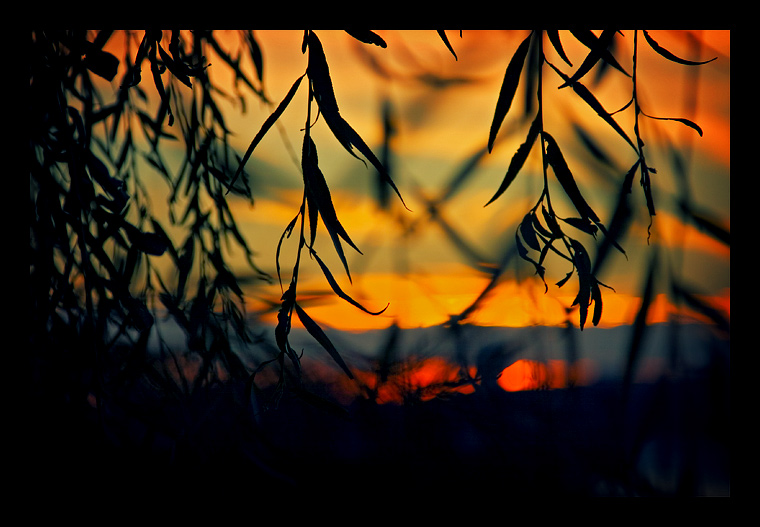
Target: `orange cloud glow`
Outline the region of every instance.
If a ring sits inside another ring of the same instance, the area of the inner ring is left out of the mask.
[[[305,307],[309,315],[322,326],[348,331],[359,331],[388,328],[394,322],[401,328],[428,327],[449,322],[451,316],[460,314],[477,299],[488,283],[487,277],[481,276],[449,274],[406,276],[376,273],[361,276],[361,296],[355,298],[370,310],[380,310],[389,302],[388,308],[381,315],[373,316],[362,311],[333,295],[328,295],[321,303]],[[482,326],[523,327],[536,325],[561,326],[569,319],[565,308],[571,306],[575,296],[553,286],[544,294],[544,285],[540,280],[526,279],[520,281],[505,279],[486,298],[481,305],[465,321],[469,323]],[[599,327],[612,327],[633,323],[642,300],[636,295],[610,291],[603,291],[603,314]],[[668,322],[674,314],[706,322],[710,321],[686,306],[674,306],[665,294],[657,294],[649,307],[647,321],[652,324]],[[730,319],[730,289],[726,289],[719,295],[702,298]],[[276,324],[276,311],[263,316],[262,321]],[[570,321],[577,325],[577,308],[570,314]],[[253,301],[248,306],[251,312],[262,306]],[[293,327],[301,327],[297,317],[293,317]],[[353,296],[353,291],[347,288],[347,292]]]

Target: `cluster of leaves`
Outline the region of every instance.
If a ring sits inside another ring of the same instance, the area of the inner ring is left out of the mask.
[[[253,199],[245,177],[236,187],[230,183],[230,167],[240,161],[230,145],[219,99],[227,96],[207,76],[204,51],[210,48],[233,70],[237,79],[265,101],[261,86],[261,54],[251,31],[241,34],[260,78],[250,79],[239,62],[224,52],[211,32],[192,32],[171,31],[165,50],[165,32],[148,30],[143,33],[99,31],[58,31],[32,31],[30,61],[30,291],[31,349],[65,369],[82,365],[93,379],[78,387],[93,392],[100,401],[109,392],[101,366],[118,342],[128,341],[131,357],[116,366],[122,377],[143,374],[150,363],[146,347],[155,322],[156,296],[185,331],[191,351],[205,359],[198,383],[208,382],[216,371],[215,360],[234,375],[246,375],[246,368],[230,349],[230,322],[237,337],[248,338],[241,288],[227,261],[227,252],[233,244],[246,255],[256,278],[265,276],[253,263],[251,251],[237,227],[225,196],[230,191],[244,198]],[[149,193],[141,176],[145,161],[162,175],[172,191],[169,201],[171,227],[190,232],[177,246],[168,233],[173,230],[153,214]],[[101,83],[115,81],[121,63],[126,69],[114,101],[105,100]],[[143,84],[141,72],[147,63],[159,102],[157,110]],[[184,156],[178,169],[169,166],[167,152],[184,141]],[[162,277],[154,260],[169,257],[177,270],[173,277]],[[124,37],[123,59],[104,49],[109,40]],[[196,291],[190,291],[191,276],[198,277]]]
[[[557,284],[560,288],[575,274],[578,279],[578,291],[572,306],[579,306],[579,326],[583,329],[593,302],[592,324],[598,325],[602,314],[602,298],[600,286],[609,287],[598,280],[597,275],[609,246],[626,253],[617,241],[624,234],[630,212],[626,196],[631,193],[633,177],[638,171],[650,216],[656,215],[650,176],[657,171],[648,165],[644,153],[644,144],[639,127],[639,116],[678,121],[694,129],[702,136],[702,130],[693,122],[682,118],[653,117],[642,112],[636,90],[637,31],[634,36],[633,74],[629,74],[617,60],[611,50],[619,30],[604,30],[598,37],[590,31],[571,30],[572,35],[590,50],[581,64],[570,76],[548,60],[543,50],[544,36],[568,66],[574,67],[565,52],[558,32],[554,30],[540,31],[534,30],[520,43],[509,62],[498,98],[488,140],[488,151],[492,150],[501,125],[510,109],[525,69],[529,90],[535,86],[538,105],[525,141],[513,155],[505,175],[495,194],[486,205],[492,203],[504,193],[522,169],[536,141],[540,138],[544,185],[538,201],[524,217],[515,235],[519,256],[534,265],[538,275],[545,281],[545,258],[551,252],[570,262],[573,268]],[[543,64],[548,65],[562,81],[558,89],[569,88],[605,122],[635,153],[635,162],[622,178],[621,195],[609,227],[605,226],[597,214],[584,198],[558,143],[544,127],[543,114]],[[581,79],[598,64],[610,67],[632,79],[632,98],[624,107],[614,112],[608,112]],[[548,174],[549,168],[579,216],[561,217],[552,204]],[[579,238],[569,236],[563,224],[595,238],[600,230],[605,238],[593,266],[589,252]],[[613,117],[616,113],[626,110],[632,104],[635,112],[635,143]],[[681,64],[692,65],[705,64],[679,58],[658,44],[645,30],[646,41],[659,55]]]
[[[304,78],[308,79],[308,96],[301,157],[301,168],[304,185],[303,199],[299,211],[283,232],[277,250],[277,273],[282,287],[279,259],[281,246],[285,238],[289,238],[300,221],[298,248],[290,282],[283,293],[274,337],[280,353],[271,361],[279,364],[281,373],[278,394],[286,381],[284,360],[288,357],[298,374],[300,370],[300,358],[289,342],[292,316],[294,312],[306,329],[324,348],[349,377],[353,379],[353,374],[323,330],[306,312],[297,300],[297,289],[302,250],[306,249],[310,257],[316,261],[333,291],[337,296],[365,312],[374,315],[382,314],[388,306],[378,311],[369,310],[343,290],[315,248],[318,225],[321,219],[350,282],[351,276],[343,245],[343,241],[361,254],[337,216],[326,179],[320,168],[316,145],[311,135],[312,121],[312,106],[316,102],[318,114],[348,153],[365,163],[355,152],[354,148],[378,170],[383,182],[393,189],[403,204],[403,198],[384,165],[340,113],[323,47],[315,32],[306,30],[304,34],[302,52],[308,54],[307,71],[296,80],[287,94],[253,139],[243,158],[234,179],[239,175],[258,144],[291,102]],[[374,32],[350,30],[348,34],[365,43],[385,47],[385,42]]]

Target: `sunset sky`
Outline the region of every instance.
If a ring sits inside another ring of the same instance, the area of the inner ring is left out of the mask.
[[[308,302],[309,293],[330,291],[316,262],[304,257],[298,286],[306,309],[321,325],[350,330],[388,327],[393,322],[405,328],[441,324],[473,303],[488,284],[490,277],[475,265],[496,266],[514,239],[515,228],[540,195],[542,180],[538,146],[509,190],[488,207],[483,207],[497,189],[517,147],[523,142],[528,128],[519,118],[523,109],[522,84],[493,149],[439,210],[441,218],[472,248],[480,262],[467,258],[426,210],[424,199],[436,199],[469,158],[487,145],[489,130],[506,65],[527,31],[462,31],[447,31],[456,59],[433,30],[376,31],[387,41],[387,49],[360,43],[342,31],[316,31],[324,47],[341,114],[378,156],[381,149],[383,103],[389,101],[396,130],[391,142],[392,176],[410,210],[392,198],[389,211],[380,210],[374,199],[374,169],[349,155],[329,131],[323,119],[317,118],[311,131],[338,216],[363,255],[345,247],[354,283],[348,282],[325,230],[320,226],[316,248],[347,293],[374,311],[390,303],[383,315],[372,317],[328,293]],[[645,114],[687,118],[701,126],[704,136],[674,121],[642,121],[648,163],[659,171],[652,181],[657,209],[647,246],[649,218],[637,176],[630,201],[636,209],[634,224],[622,244],[629,258],[615,252],[599,278],[616,291],[604,290],[603,327],[631,323],[637,309],[649,254],[658,245],[682,281],[729,315],[730,297],[730,249],[692,226],[682,224],[676,205],[678,193],[667,148],[673,142],[686,154],[692,204],[730,230],[730,31],[651,31],[652,37],[678,56],[695,60],[718,59],[697,68],[675,64],[654,53],[639,34],[638,90]],[[307,102],[306,84],[302,84],[293,101],[248,162],[255,203],[232,199],[233,210],[261,268],[276,277],[275,254],[278,239],[300,205],[303,184],[298,164]],[[547,66],[544,70],[544,126],[557,140],[586,199],[607,224],[623,176],[634,162],[633,151],[569,90],[556,90],[562,80]],[[561,289],[554,284],[570,270],[564,261],[547,261],[548,293],[527,262],[512,259],[498,285],[467,321],[483,325],[514,326],[563,324],[578,287],[574,278]],[[254,31],[264,57],[264,89],[275,107],[306,68],[307,55],[301,53],[302,30]],[[232,103],[226,116],[241,154],[273,109],[250,96],[245,114]],[[622,108],[632,96],[631,79],[613,71],[598,85],[593,84],[594,69],[583,81],[609,112]],[[587,53],[568,32],[559,32],[574,69],[569,68],[546,43],[547,59],[570,75]],[[276,280],[270,285],[256,283],[247,289],[249,310],[255,311],[279,300],[282,291]],[[610,169],[591,159],[579,142],[572,123],[578,123],[607,151],[616,166]],[[624,31],[614,55],[630,73],[634,31]],[[285,285],[290,279],[297,236],[285,241],[280,260]],[[652,308],[652,321],[664,320],[671,309],[661,294]],[[621,126],[633,137],[632,110],[615,115]],[[225,83],[224,70],[209,53],[210,73]],[[218,32],[233,52],[240,45],[234,32]],[[691,44],[695,38],[703,44],[700,52]],[[583,235],[591,251],[597,243]],[[696,94],[693,111],[688,104],[690,95]],[[570,318],[577,324],[577,309]]]
[[[457,55],[456,61],[433,31],[377,31],[388,43],[387,49],[361,44],[339,30],[317,32],[324,47],[341,113],[378,155],[382,136],[380,113],[385,98],[391,102],[397,132],[392,141],[394,179],[412,212],[394,202],[390,214],[379,211],[372,199],[374,171],[346,153],[321,121],[312,130],[339,217],[364,255],[348,254],[354,283],[341,279],[343,289],[373,310],[391,304],[382,316],[372,317],[329,295],[308,311],[319,322],[347,329],[387,327],[393,320],[405,328],[437,324],[470,305],[489,282],[489,276],[475,269],[426,212],[422,196],[432,199],[439,195],[466,160],[485,145],[506,64],[527,31],[479,31],[447,32]],[[663,117],[685,117],[699,124],[705,136],[672,121],[644,121],[642,127],[649,163],[659,169],[654,191],[658,209],[649,243],[664,246],[678,260],[683,279],[728,312],[730,297],[730,249],[691,226],[683,226],[674,207],[675,187],[665,149],[666,140],[690,148],[689,166],[692,197],[699,208],[730,229],[730,32],[651,32],[651,36],[678,56],[695,59],[687,37],[694,34],[703,40],[702,60],[715,56],[719,59],[699,67],[695,112],[689,111],[686,86],[695,68],[674,64],[653,53],[640,35],[639,90],[646,114]],[[540,160],[533,155],[507,193],[487,207],[483,207],[499,185],[513,153],[524,140],[525,129],[510,112],[503,126],[500,141],[453,197],[439,210],[450,225],[490,264],[498,262],[519,221],[541,193]],[[553,89],[561,83],[553,72],[545,71],[545,111],[547,129],[556,137],[585,196],[603,218],[610,213],[618,182],[633,162],[632,151],[573,94]],[[257,149],[251,168],[264,191],[253,207],[240,203],[236,211],[250,233],[256,233],[259,264],[273,272],[274,248],[284,226],[293,218],[301,199],[301,176],[283,148],[280,133],[271,133]],[[553,285],[569,270],[561,263],[550,269],[548,294],[529,266],[512,262],[499,285],[469,321],[480,324],[515,326],[564,323],[564,307],[571,305],[576,285],[572,280],[561,289]],[[602,326],[630,323],[636,311],[650,246],[646,245],[648,221],[640,185],[634,184],[633,203],[641,209],[624,245],[629,260],[616,253],[602,280],[617,292],[605,290]],[[302,31],[256,31],[264,54],[266,91],[276,104],[305,68],[306,60],[300,49]],[[579,120],[616,161],[621,173],[598,168],[579,148],[570,124]],[[613,74],[592,91],[609,112],[621,108],[631,96],[630,78]],[[302,137],[306,91],[299,93],[281,119],[286,136],[297,149]],[[314,262],[306,262],[299,290],[326,290],[328,286]],[[243,151],[268,112],[253,112],[240,118]],[[316,248],[341,278],[345,278],[324,230]],[[566,32],[562,41],[574,66],[582,62],[585,53]],[[616,55],[630,72],[633,31],[629,31]],[[668,308],[662,295],[653,308],[653,320],[665,320]],[[281,261],[287,281],[294,257],[285,251]],[[631,111],[619,114],[618,121],[632,134]],[[522,107],[519,90],[512,110],[518,117]],[[402,238],[403,226],[415,223],[414,233]],[[554,65],[564,66],[547,45],[547,53]],[[268,166],[276,167],[278,181],[272,185]]]

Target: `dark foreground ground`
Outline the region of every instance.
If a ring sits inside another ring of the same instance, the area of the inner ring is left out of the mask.
[[[634,385],[626,406],[622,404],[620,383],[610,382],[569,389],[508,393],[496,387],[479,387],[474,393],[406,404],[379,404],[359,398],[336,414],[292,396],[284,396],[276,409],[253,416],[242,383],[221,384],[201,390],[185,401],[169,402],[135,385],[130,401],[101,407],[66,405],[37,414],[28,430],[31,454],[25,462],[25,473],[37,493],[55,492],[85,497],[103,492],[118,495],[178,492],[201,499],[210,494],[243,493],[253,496],[314,496],[329,499],[419,499],[437,496],[554,496],[729,496],[731,471],[729,377],[712,369],[686,378]]]

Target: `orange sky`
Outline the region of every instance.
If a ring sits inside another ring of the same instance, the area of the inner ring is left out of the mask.
[[[377,31],[389,43],[386,49],[359,44],[341,31],[317,31],[324,46],[341,114],[377,153],[382,133],[378,114],[384,97],[392,100],[398,130],[394,140],[394,179],[412,212],[395,205],[391,214],[379,213],[371,198],[373,173],[344,151],[319,119],[311,132],[319,150],[320,165],[330,186],[338,216],[364,255],[348,252],[354,284],[346,280],[325,230],[321,228],[316,247],[347,292],[372,310],[391,304],[382,316],[373,317],[328,294],[317,303],[303,303],[310,315],[324,325],[352,330],[386,327],[394,322],[405,328],[439,324],[470,305],[488,283],[488,277],[468,264],[436,223],[428,219],[417,188],[434,197],[476,148],[484,147],[506,64],[526,32],[509,31],[452,31],[447,34],[458,56],[456,61],[432,30],[422,31]],[[691,226],[684,227],[672,204],[676,187],[664,148],[666,139],[690,146],[692,196],[698,207],[730,229],[730,31],[702,31],[703,57],[719,59],[701,67],[695,112],[686,116],[683,96],[690,68],[672,64],[647,49],[640,35],[640,93],[651,115],[688,117],[704,128],[703,138],[679,123],[656,121],[643,125],[649,162],[659,169],[655,195],[659,205],[649,246],[646,241],[649,218],[639,213],[626,241],[627,259],[618,254],[601,280],[617,291],[604,290],[604,327],[630,323],[637,309],[647,251],[654,245],[665,248],[685,280],[730,314],[730,249]],[[507,116],[499,142],[458,193],[440,209],[452,227],[490,263],[498,261],[518,222],[540,193],[540,160],[532,157],[509,191],[486,209],[482,207],[497,188],[515,150],[525,138],[516,120]],[[279,122],[257,149],[248,167],[254,172],[255,205],[232,199],[232,206],[262,268],[275,275],[274,253],[280,234],[300,206],[301,177],[288,149],[300,145],[307,101],[303,86]],[[560,289],[553,284],[569,270],[560,263],[550,269],[548,293],[526,265],[518,271],[514,264],[469,322],[485,325],[562,325],[578,284],[574,279]],[[577,155],[567,119],[577,120],[609,150],[622,168],[632,164],[631,153],[587,107],[553,87],[560,83],[546,71],[546,123],[560,144],[586,197],[605,222],[617,186],[595,177],[587,158]],[[264,56],[264,87],[276,105],[307,65],[301,50],[302,31],[255,31]],[[226,117],[236,146],[243,152],[272,109],[251,98],[245,115],[231,102]],[[593,91],[610,112],[625,104],[631,93],[630,78],[614,75]],[[651,31],[653,38],[679,56],[693,58],[687,32]],[[299,292],[328,291],[329,287],[314,261],[304,257]],[[277,283],[248,288],[247,305],[252,312],[265,305],[259,299],[276,301],[281,293]],[[568,33],[560,32],[567,52],[576,68],[585,54]],[[629,71],[633,31],[626,31],[616,55]],[[651,322],[665,320],[674,309],[661,294],[652,309]],[[288,282],[296,240],[286,240],[280,264]],[[210,72],[222,79],[223,69],[214,65],[219,60],[209,51]],[[644,210],[639,183],[634,184],[633,203]],[[418,222],[416,230],[404,238],[400,223]],[[393,78],[374,74],[370,62],[394,74]],[[570,70],[547,46],[547,53],[554,64]],[[233,51],[237,45],[232,32],[221,32]],[[626,114],[619,114],[621,126],[630,126]]]

